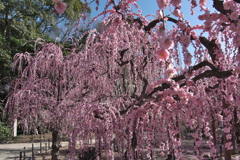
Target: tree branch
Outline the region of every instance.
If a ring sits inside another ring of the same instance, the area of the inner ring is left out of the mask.
[[[223,6],[223,1],[218,0],[214,0],[213,2],[213,6],[216,10],[225,15],[232,13],[231,12],[231,10],[225,10]],[[238,1],[240,0],[236,0],[234,1]]]

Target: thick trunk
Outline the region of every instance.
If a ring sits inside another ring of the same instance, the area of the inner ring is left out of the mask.
[[[132,143],[132,147],[133,159],[136,160],[138,159],[138,155],[136,151],[137,143],[137,138],[136,133],[137,132],[133,131]]]
[[[60,141],[61,143],[60,136],[60,131],[56,130],[55,129],[52,133],[52,150],[51,152],[52,160],[59,160],[58,158],[59,154],[59,150],[61,146]]]
[[[212,117],[212,128],[213,140],[215,147],[217,145],[216,134],[215,120],[213,116]]]
[[[231,160],[231,150],[227,150],[227,148],[224,148],[224,159],[227,160]],[[225,138],[224,143],[225,143],[229,141],[229,140],[226,139],[226,135],[224,135],[224,140]]]
[[[233,125],[232,132],[232,142],[233,148],[231,153],[233,154],[231,155],[238,154],[237,141],[237,127],[238,129],[237,124],[238,121],[237,110],[235,106],[234,110],[234,114],[233,118],[234,117],[232,121],[232,127]]]
[[[225,146],[224,149],[224,159],[227,160],[231,160],[231,150],[228,150]],[[223,109],[227,109],[229,107],[229,103],[228,105],[223,97]],[[226,143],[231,142],[231,140],[227,139],[226,134],[225,132],[224,135],[224,147]],[[224,119],[227,115],[226,116],[224,112]]]

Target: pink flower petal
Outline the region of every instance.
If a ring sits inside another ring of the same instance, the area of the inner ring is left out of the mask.
[[[56,11],[60,14],[64,13],[65,9],[66,11],[67,5],[67,4],[63,2],[60,2],[56,4],[55,7]]]
[[[157,49],[156,55],[158,59],[165,61],[169,58],[169,53],[167,49],[159,49],[158,51]]]

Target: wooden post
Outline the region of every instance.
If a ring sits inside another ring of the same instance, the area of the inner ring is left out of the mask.
[[[52,140],[48,139],[48,149],[50,149],[51,148],[50,143],[50,141]]]
[[[17,119],[14,120],[13,131],[13,137],[16,137],[17,135]]]
[[[26,158],[26,147],[24,147],[23,155],[23,159],[25,160]]]
[[[40,153],[42,153],[42,140],[40,140]]]
[[[32,142],[32,160],[34,160],[34,144]]]
[[[47,154],[47,148],[48,150],[47,145],[47,141],[45,144],[45,151]]]

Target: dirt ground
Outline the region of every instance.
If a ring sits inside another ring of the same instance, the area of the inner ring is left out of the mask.
[[[16,137],[12,139],[9,139],[7,143],[29,143],[44,141],[43,145],[43,149],[42,153],[36,152],[35,155],[35,160],[50,160],[51,158],[51,150],[49,149],[45,150],[45,143],[49,140],[47,139],[51,139],[51,133],[43,135],[24,135]],[[187,140],[183,140],[181,149],[182,149],[183,156],[184,160],[196,160],[195,153],[193,147],[193,140],[191,139]],[[69,153],[68,149],[67,142],[63,142],[64,144],[62,148],[60,150],[60,159],[63,160],[67,160],[69,159],[68,154]],[[210,156],[210,150],[205,141],[204,144],[202,146],[202,150],[204,157],[204,159],[202,160],[208,160],[210,159],[209,154]],[[156,149],[154,152],[154,160],[166,160],[167,156],[161,156],[159,151]],[[240,154],[237,154],[232,156],[232,160],[240,160]],[[116,156],[115,160],[121,160],[120,158]],[[147,159],[146,157],[142,159],[144,160]],[[220,160],[220,154],[218,154]],[[218,152],[220,151],[218,147]],[[240,152],[240,147],[239,150]]]
[[[36,134],[30,135],[19,135],[16,137],[9,138],[6,140],[2,142],[0,142],[1,143],[3,144],[8,143],[21,143],[40,142],[41,140],[43,141],[47,141],[47,140],[52,138],[52,137],[51,133],[46,133],[48,134],[39,135],[41,134],[35,135]]]
[[[183,156],[184,160],[197,160],[196,156],[195,158],[195,153],[193,147],[193,140],[183,140],[181,149],[182,147]],[[205,157],[201,160],[210,160],[210,151],[209,147],[208,147],[206,142],[205,141],[202,147],[203,157]],[[60,153],[60,159],[63,160],[67,160],[69,159],[68,154],[68,148],[66,144],[65,146],[61,148]],[[50,160],[51,158],[51,154],[50,156],[51,151],[49,150],[47,153],[41,154],[36,155],[36,160]],[[154,156],[154,160],[165,160],[167,159],[167,155],[163,156],[161,156],[159,150],[158,152],[156,148]],[[240,160],[240,154],[235,154],[237,155],[232,155],[232,160]],[[220,155],[219,151],[218,149],[218,154],[219,160],[223,160],[222,156],[221,158]],[[120,158],[116,156],[115,160],[121,160]],[[146,156],[145,158],[144,156],[143,160],[147,160]],[[117,153],[116,154],[117,156]]]

